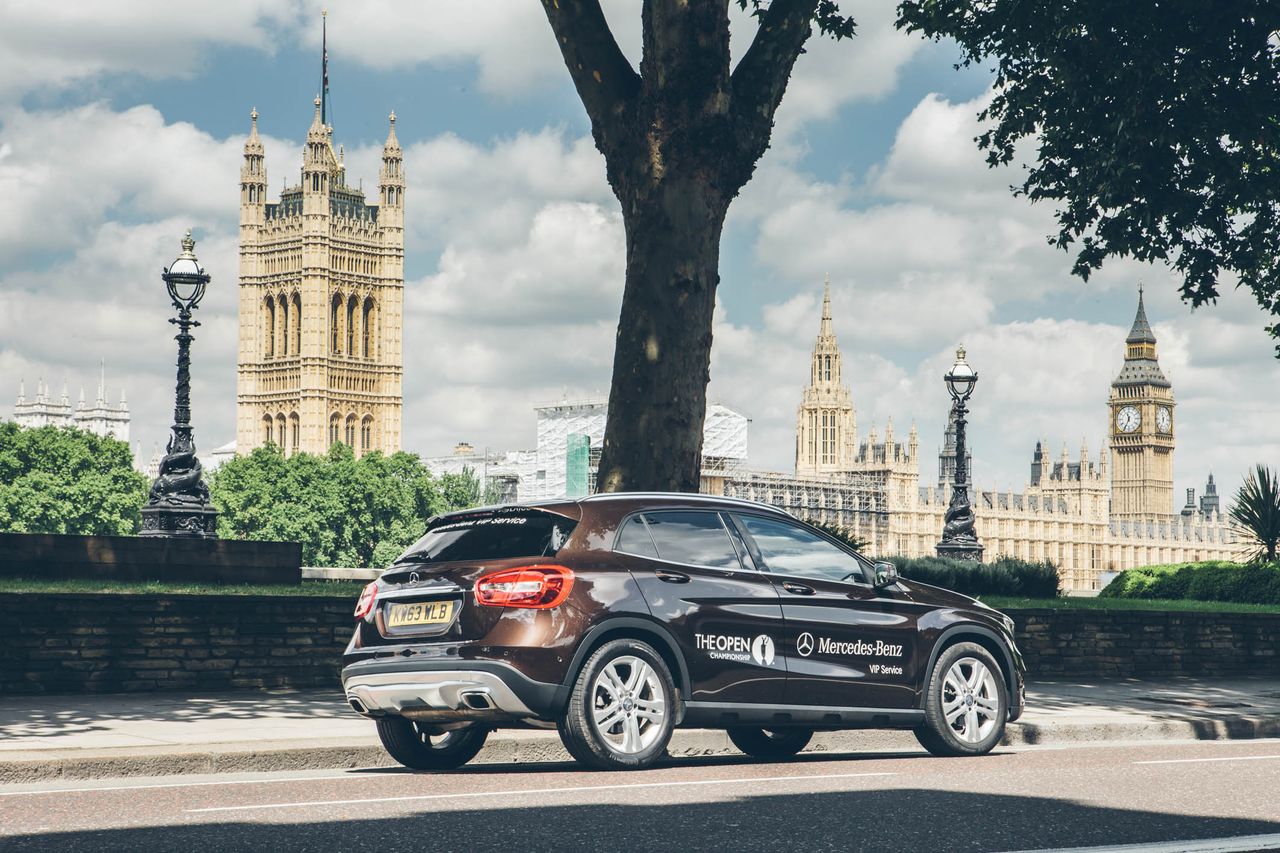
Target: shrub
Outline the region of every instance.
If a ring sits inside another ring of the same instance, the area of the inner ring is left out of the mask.
[[[1122,572],[1100,592],[1100,597],[1213,601],[1264,604],[1280,603],[1280,563],[1242,565],[1223,561],[1140,567]]]
[[[1058,571],[1051,562],[1031,562],[1009,557],[1001,557],[990,563],[976,564],[971,562],[937,557],[908,558],[892,557],[887,560],[895,564],[900,574],[908,578],[973,596],[982,595],[996,595],[1037,598],[1052,598],[1060,595]]]

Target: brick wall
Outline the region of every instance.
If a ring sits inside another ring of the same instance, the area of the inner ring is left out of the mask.
[[[1111,677],[1189,675],[1280,675],[1280,614],[1155,611],[1012,609],[1006,611],[1017,624],[1017,641],[1032,678],[1088,676]]]
[[[341,653],[352,634],[351,597],[40,594],[0,594],[0,625],[5,639],[0,648],[0,694],[292,687],[337,687]],[[1086,611],[1008,610],[1018,625],[1018,642],[1032,678],[1059,677],[1280,674],[1280,615],[1140,611]]]
[[[0,651],[0,694],[55,692],[97,692],[288,687],[339,687],[340,655],[352,635],[354,601],[351,597],[206,595],[0,594],[0,621],[4,638]]]

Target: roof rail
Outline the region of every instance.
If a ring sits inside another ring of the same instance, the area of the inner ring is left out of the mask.
[[[646,499],[646,498],[696,502],[701,501],[730,504],[764,510],[781,515],[794,518],[788,511],[773,505],[734,497],[682,492],[613,492],[590,495],[579,499],[579,503],[586,503],[620,499]]]

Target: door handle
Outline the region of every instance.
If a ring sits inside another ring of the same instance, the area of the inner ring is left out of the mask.
[[[782,584],[783,588],[789,592],[799,595],[814,595],[815,589],[807,585],[789,581],[784,581]]]
[[[690,576],[683,573],[661,569],[654,572],[661,581],[672,583],[686,583],[690,581]]]

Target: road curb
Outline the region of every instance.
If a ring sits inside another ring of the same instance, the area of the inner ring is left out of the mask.
[[[0,785],[58,780],[327,769],[346,769],[394,766],[393,762],[374,737],[321,746],[312,741],[288,741],[214,744],[198,747],[134,747],[117,749],[12,751],[0,758]],[[1078,745],[1092,743],[1191,740],[1228,740],[1280,737],[1280,717],[1241,716],[1191,719],[1035,724],[1013,723],[1008,727],[1004,743],[1010,746]],[[511,731],[494,734],[474,764],[526,764],[566,762],[570,760],[554,732]],[[921,749],[910,732],[865,730],[818,733],[806,751],[812,753],[916,752]],[[722,730],[682,730],[676,732],[668,749],[673,758],[707,757],[739,755]]]

